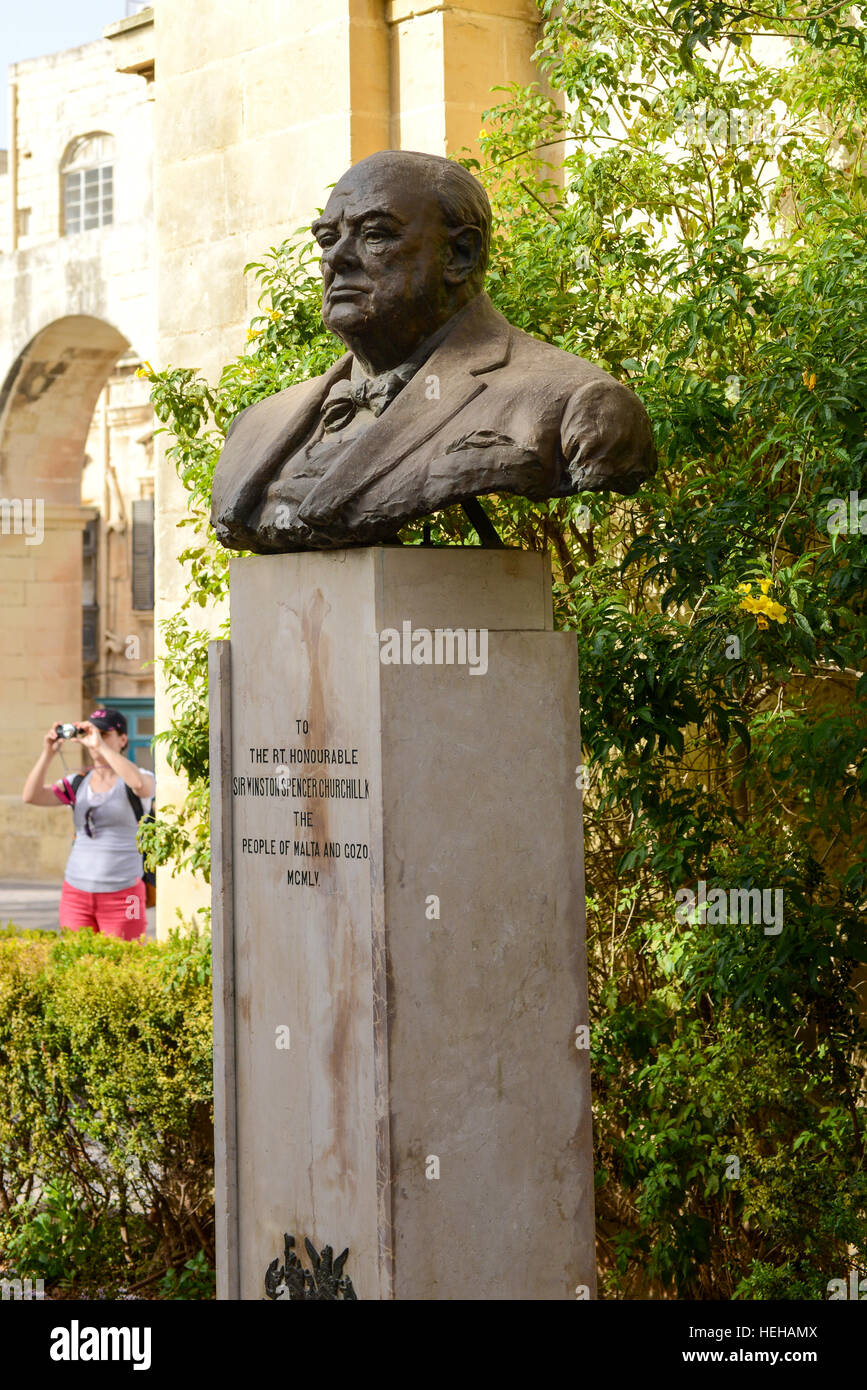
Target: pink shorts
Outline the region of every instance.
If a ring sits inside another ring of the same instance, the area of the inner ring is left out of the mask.
[[[138,939],[144,935],[146,928],[146,897],[144,881],[140,879],[132,886],[118,891],[93,893],[78,889],[63,881],[59,910],[59,919],[61,928],[77,931],[85,927],[94,928],[97,932],[129,941]]]

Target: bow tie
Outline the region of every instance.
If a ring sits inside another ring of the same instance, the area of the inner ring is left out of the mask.
[[[371,378],[365,378],[359,381],[341,380],[333,386],[322,407],[322,421],[324,432],[329,433],[343,429],[354,417],[359,409],[368,408],[376,418],[383,412],[401,390],[412,373],[402,367]]]

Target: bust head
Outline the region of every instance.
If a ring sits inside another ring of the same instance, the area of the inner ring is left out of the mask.
[[[491,211],[484,189],[464,168],[442,157],[408,151],[383,151],[364,159],[344,174],[335,186],[321,217],[313,223],[313,232],[322,249],[323,319],[326,326],[348,346],[367,370],[377,373],[397,366],[482,289],[490,239]]]

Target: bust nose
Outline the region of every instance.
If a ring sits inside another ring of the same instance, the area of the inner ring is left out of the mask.
[[[331,245],[323,249],[321,257],[322,266],[332,275],[337,271],[344,268],[355,266],[359,263],[355,238],[352,234],[347,232],[342,235]]]

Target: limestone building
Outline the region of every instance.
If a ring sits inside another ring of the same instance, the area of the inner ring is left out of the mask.
[[[79,623],[71,617],[82,583],[82,531],[110,496],[109,589],[122,552],[132,565],[131,504],[148,500],[150,427],[131,369],[138,354],[156,365],[193,366],[215,380],[223,363],[242,349],[256,291],[242,267],[310,220],[345,167],[379,149],[393,147],[449,154],[474,146],[494,86],[537,79],[532,60],[540,18],[533,0],[210,0],[161,0],[108,28],[101,40],[66,54],[18,65],[13,74],[16,120],[0,197],[4,234],[0,266],[0,379],[4,380],[0,435],[0,496],[45,501],[45,538],[37,547],[23,534],[0,535],[0,592],[10,633],[21,632],[0,714],[0,812],[6,835],[19,835],[16,874],[24,874],[25,842],[35,877],[60,872],[68,839],[65,821],[53,850],[39,824],[39,841],[17,797],[42,732],[58,709],[78,709],[82,682]],[[184,544],[184,494],[156,436],[153,469],[156,505],[154,621],[170,615],[184,592],[177,554]],[[149,656],[150,626],[139,608],[121,609],[129,594],[118,577],[110,629],[100,638],[118,670],[117,640],[139,633],[142,662]],[[159,930],[206,897],[203,885],[160,874]],[[159,797],[166,801],[182,792],[165,768],[158,765]],[[157,682],[156,727],[166,727],[170,710]],[[106,484],[104,449],[126,458]],[[52,585],[65,587],[70,605],[59,609]],[[122,658],[132,683],[142,675]]]
[[[0,878],[60,880],[70,846],[69,812],[22,805],[20,788],[52,719],[79,719],[102,700],[118,704],[127,712],[139,762],[148,764],[153,724],[153,568],[154,427],[147,383],[134,375],[140,359],[156,349],[155,287],[153,270],[152,83],[117,71],[112,42],[100,38],[79,48],[17,64],[9,72],[9,143],[0,177],[0,622],[3,650],[0,684]],[[66,751],[66,764],[77,769],[83,757],[76,746]]]

